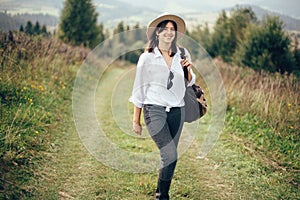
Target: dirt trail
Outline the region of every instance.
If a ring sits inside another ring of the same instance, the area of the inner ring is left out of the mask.
[[[239,143],[232,139],[232,135],[226,129],[218,141],[214,148],[205,159],[196,159],[204,134],[198,134],[192,144],[184,154],[179,159],[170,193],[172,198],[178,200],[185,199],[192,199],[196,200],[207,199],[277,199],[283,192],[280,184],[277,180],[279,176],[277,172],[270,172],[264,165],[259,157],[248,154]],[[56,147],[57,151],[52,153],[52,159],[44,165],[43,171],[43,175],[36,184],[37,191],[36,196],[32,199],[83,199],[87,200],[92,199],[101,199],[124,200],[128,199],[145,200],[152,199],[156,185],[157,172],[138,174],[119,171],[106,166],[91,156],[84,146],[76,131],[71,112],[69,118],[65,124],[64,131],[59,134]],[[146,140],[129,140],[124,137],[122,131],[115,131],[114,124],[109,121],[106,124],[107,131],[118,135],[119,140],[115,143],[130,151],[144,149],[152,145]],[[110,107],[111,100],[106,102],[102,102],[97,106],[103,106]],[[107,90],[100,90],[104,94],[111,91],[108,87]],[[124,72],[122,70],[113,75],[116,77]],[[112,84],[115,80],[113,79],[105,79],[112,81],[106,85]],[[101,113],[102,117],[106,117],[106,113]]]
[[[53,155],[53,159],[50,164],[45,167],[45,178],[39,185],[42,190],[39,193],[37,199],[140,199],[152,199],[156,181],[156,172],[145,174],[132,174],[115,170],[105,166],[89,154],[82,143],[73,127],[61,137],[60,150]],[[233,199],[233,183],[225,179],[220,173],[220,163],[212,158],[196,159],[196,147],[199,145],[192,145],[190,150],[187,151],[179,160],[172,187],[171,194],[174,199]]]

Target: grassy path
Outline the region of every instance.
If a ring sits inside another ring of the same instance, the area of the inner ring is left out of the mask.
[[[180,157],[175,174],[174,180],[172,184],[171,195],[172,199],[176,200],[185,199],[245,199],[284,199],[286,193],[292,192],[287,190],[287,186],[282,184],[281,180],[284,179],[284,172],[276,170],[272,170],[261,155],[252,154],[251,149],[244,147],[242,139],[235,137],[230,127],[226,127],[218,142],[215,147],[206,158],[200,160],[196,158],[204,133],[198,134],[189,149]],[[49,160],[41,168],[42,173],[33,185],[39,189],[31,199],[108,199],[121,200],[131,199],[142,200],[153,199],[153,194],[156,184],[157,172],[138,174],[123,172],[107,167],[90,155],[82,143],[75,129],[72,117],[72,113],[71,109],[62,132],[57,133],[57,140],[54,144],[54,149]],[[141,140],[122,134],[122,131],[116,131],[116,124],[109,122],[109,110],[105,113],[103,107],[110,107],[111,101],[101,101],[96,106],[101,110],[97,114],[106,132],[112,132],[116,134],[108,135],[108,137],[123,148],[129,150],[140,152],[155,149],[154,145],[149,139]],[[109,72],[115,77],[121,77],[127,71],[118,67]],[[99,88],[96,97],[103,97],[109,93],[110,89],[106,87],[108,89]],[[116,80],[104,77],[107,86],[114,86]],[[294,196],[295,194],[291,194],[290,197]]]

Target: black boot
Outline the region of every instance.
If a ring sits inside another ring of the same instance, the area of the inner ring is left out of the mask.
[[[158,185],[159,191],[159,195],[158,199],[161,200],[169,200],[169,194],[168,194],[170,189],[171,181],[172,180],[167,181],[159,180]]]
[[[157,187],[155,194],[155,200],[159,200],[160,196],[160,193],[158,188]]]
[[[159,186],[159,179],[157,183],[157,188],[155,194],[155,200],[159,200],[160,195]]]

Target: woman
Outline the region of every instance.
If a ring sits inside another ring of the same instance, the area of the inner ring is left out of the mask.
[[[137,66],[136,76],[130,101],[134,104],[133,131],[140,135],[142,131],[140,120],[142,108],[144,112],[144,119],[149,133],[159,149],[160,152],[161,162],[156,193],[156,199],[169,199],[169,191],[171,182],[175,169],[178,156],[177,152],[177,148],[184,121],[184,98],[186,83],[191,86],[195,81],[195,75],[192,71],[189,51],[185,50],[186,59],[181,59],[180,55],[181,51],[177,45],[177,39],[183,35],[185,31],[185,23],[183,19],[178,16],[170,14],[162,14],[150,22],[147,28],[147,36],[149,41],[144,53],[140,57]],[[187,67],[188,71],[188,80],[185,81],[183,67]]]

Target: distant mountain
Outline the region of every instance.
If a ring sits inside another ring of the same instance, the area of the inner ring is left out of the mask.
[[[255,13],[258,19],[261,20],[264,16],[268,15],[277,16],[284,22],[284,29],[287,30],[293,30],[300,31],[300,20],[289,16],[287,15],[272,11],[265,9],[262,8],[257,6],[251,5],[243,5],[246,6],[251,6],[251,7]]]
[[[159,12],[165,12],[163,11],[174,12],[180,14],[193,13],[197,12],[198,13],[207,13],[218,12],[223,9],[227,7],[232,7],[236,5],[236,2],[241,2],[237,4],[241,4],[251,4],[265,9],[271,11],[290,16],[295,18],[300,19],[299,5],[299,0],[239,0],[229,0],[225,1],[215,0],[199,0],[201,1],[193,0],[174,0],[170,1],[158,0],[118,0],[124,2],[130,2],[131,5],[138,6],[143,6],[148,5],[146,6],[150,8]]]
[[[211,6],[208,1],[203,1],[185,0],[183,4],[181,0],[168,1],[154,0],[146,0],[142,1],[138,0],[127,1],[123,0],[93,0],[96,7],[96,11],[100,14],[98,18],[99,23],[103,23],[105,28],[110,29],[114,28],[120,21],[124,21],[124,24],[131,25],[138,23],[142,26],[146,26],[149,21],[160,13],[165,9],[166,9],[179,14],[185,18],[189,28],[198,25],[202,25],[206,22],[212,27],[221,10],[220,5]],[[0,13],[7,12],[13,14],[19,13],[42,14],[40,13],[46,14],[50,20],[50,15],[55,24],[45,23],[49,26],[57,26],[60,14],[61,14],[64,0],[55,0],[43,1],[42,5],[40,0],[3,0],[0,5]],[[282,19],[285,24],[285,30],[295,30],[300,31],[300,20],[288,16],[288,15],[272,11],[270,9],[264,9],[260,6],[250,5],[260,20],[265,14],[278,15]],[[268,0],[264,1],[258,0],[255,2],[261,2],[262,5],[269,8],[273,0]],[[9,19],[10,23],[16,22],[18,28],[20,23],[19,20],[24,20],[28,19],[23,14],[22,19]],[[274,4],[273,7],[279,8],[282,4],[282,0],[274,0]],[[31,15],[36,18],[30,20],[32,21],[39,20],[40,24],[43,24],[41,16],[35,15]],[[4,15],[0,15],[0,29],[2,24],[4,24]],[[288,1],[290,2],[295,2],[295,0]]]
[[[144,7],[139,7],[126,3],[116,0],[92,0],[96,7],[96,10],[99,14],[99,23],[102,23],[109,29],[116,26],[116,24],[123,20],[127,24],[134,24],[138,23],[143,24],[150,20],[151,18],[159,13],[151,9]],[[4,0],[0,5],[0,13],[7,13],[11,15],[21,14],[25,13],[36,14],[45,14],[50,15],[57,18],[57,22],[58,20],[63,8],[63,0],[45,0],[41,5],[41,0]],[[0,21],[8,20],[5,16],[5,19],[2,14],[0,17]],[[37,17],[36,20],[40,20]],[[16,23],[20,24],[19,22]]]
[[[282,15],[286,15],[297,19],[300,19],[300,15],[299,8],[300,3],[299,0],[256,0],[255,6],[256,5],[266,10],[278,13]]]
[[[103,23],[104,24],[106,28],[110,29],[115,27],[120,21],[125,21],[123,22],[127,25],[133,25],[137,23],[141,25],[146,25],[148,21],[158,14],[159,13],[154,10],[144,7],[133,6],[130,4],[126,3],[116,0],[94,0],[94,2],[96,6],[96,10],[99,14],[99,22]]]
[[[256,16],[257,16],[258,20],[262,20],[263,18],[264,17],[268,15],[273,16],[277,16],[283,21],[284,25],[283,29],[290,31],[300,31],[300,20],[289,16],[287,15],[281,14],[277,12],[271,11],[267,9],[264,9],[258,6],[245,4],[241,4],[243,5],[237,5],[240,7],[251,7]],[[223,10],[229,11],[235,8],[236,7],[230,7],[232,8],[227,8]]]
[[[284,25],[284,29],[288,31],[300,31],[300,20],[289,16],[265,9],[262,8],[258,6],[252,5],[243,4],[237,6],[242,7],[251,7],[256,16],[257,16],[258,20],[262,20],[264,16],[270,15],[273,16],[277,16],[283,21]],[[193,26],[198,25],[203,25],[207,22],[211,28],[214,24],[216,19],[218,18],[220,11],[219,12],[205,13],[191,12],[193,13],[185,13],[184,15],[187,20],[188,24]],[[224,8],[223,10],[227,11],[228,12],[237,7],[235,5],[234,7]]]
[[[21,13],[40,14],[47,14],[52,15],[58,17],[60,14],[61,10],[63,7],[63,1],[65,0],[42,0],[44,1],[38,0],[1,0],[0,9],[3,12],[7,11],[8,13],[13,14]]]

